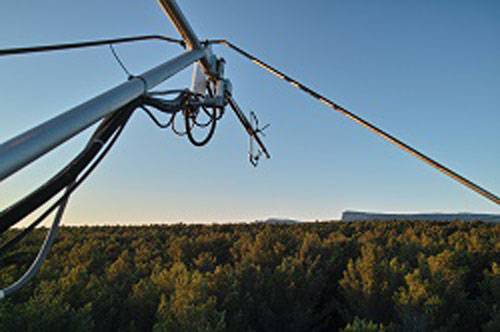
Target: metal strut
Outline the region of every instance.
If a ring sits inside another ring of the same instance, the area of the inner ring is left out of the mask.
[[[194,31],[178,6],[175,0],[158,0],[158,2],[161,7],[181,36],[189,49],[194,50],[203,48],[202,44]],[[215,58],[208,48],[204,57],[200,61],[205,72],[208,76],[212,77],[216,74],[215,63]]]
[[[253,138],[267,159],[270,159],[271,157],[266,147],[261,139],[258,134],[258,130],[252,126],[252,125],[232,96],[228,94],[227,98],[229,105],[232,109],[250,137]],[[250,163],[251,163],[255,166],[251,159]]]

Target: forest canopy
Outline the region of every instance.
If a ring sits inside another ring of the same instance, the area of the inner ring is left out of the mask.
[[[262,224],[145,226],[137,227],[63,227],[50,255],[37,277],[18,293],[0,302],[0,331],[337,331],[500,331],[500,225],[478,223],[388,222],[326,222],[289,225]],[[38,229],[19,246],[0,259],[0,287],[4,287],[20,277],[29,265],[44,237],[46,229]],[[19,230],[11,230],[1,240],[6,241]]]

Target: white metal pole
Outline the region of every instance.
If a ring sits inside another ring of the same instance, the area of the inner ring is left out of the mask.
[[[202,45],[196,34],[187,20],[183,14],[180,8],[177,4],[175,0],[157,0],[160,6],[169,18],[171,22],[182,37],[186,44],[189,49],[198,49],[202,48]],[[211,55],[207,51],[207,55],[200,61],[206,74],[210,75],[214,74],[215,70],[214,71]]]
[[[25,132],[7,141],[0,145],[0,181],[19,170],[25,166],[95,123],[101,119],[138,98],[147,91],[174,75],[178,72],[206,56],[206,49],[202,48],[188,51],[158,66],[111,89],[92,99],[69,110],[64,113],[49,120],[32,129]]]
[[[196,49],[201,48],[201,44],[197,36],[180,9],[175,0],[158,0],[158,3],[169,18],[174,26],[182,37],[186,43],[189,49]]]

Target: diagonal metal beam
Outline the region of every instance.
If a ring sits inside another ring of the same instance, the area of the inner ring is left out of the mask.
[[[193,29],[182,12],[180,8],[177,4],[175,0],[157,0],[160,6],[171,22],[182,37],[188,48],[192,50],[195,49],[201,49],[203,46]],[[210,52],[207,52],[206,56],[201,59],[201,63],[205,73],[211,76],[215,74],[215,70],[211,56]]]

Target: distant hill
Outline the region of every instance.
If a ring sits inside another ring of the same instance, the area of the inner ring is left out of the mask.
[[[409,214],[397,214],[375,213],[366,212],[346,211],[342,213],[342,221],[416,221],[440,221],[444,222],[459,221],[466,221],[468,222],[479,221],[491,223],[500,223],[500,214],[484,214],[462,213],[451,214],[435,213]]]
[[[288,225],[301,223],[301,221],[291,219],[283,218],[269,218],[265,220],[256,220],[255,223],[273,224],[276,225]]]

